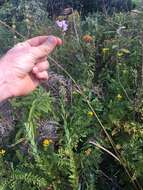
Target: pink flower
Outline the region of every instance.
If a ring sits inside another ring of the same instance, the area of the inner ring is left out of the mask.
[[[58,20],[57,19],[56,23],[58,27],[62,29],[63,32],[66,32],[68,29],[68,25],[65,20],[60,21]]]

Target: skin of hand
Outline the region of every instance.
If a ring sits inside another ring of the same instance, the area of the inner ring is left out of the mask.
[[[31,92],[40,84],[41,80],[46,80],[48,79],[48,75],[47,71],[49,66],[47,59],[49,54],[53,51],[55,47],[62,44],[62,40],[54,36],[38,36],[16,45],[5,54],[0,60],[0,101],[10,97],[13,97],[26,95]]]

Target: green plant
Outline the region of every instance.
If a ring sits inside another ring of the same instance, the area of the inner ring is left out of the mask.
[[[143,131],[142,126],[143,114],[142,87],[143,89],[142,76],[142,48],[142,31],[143,27],[142,22],[143,15],[142,12],[137,14],[123,13],[114,14],[112,17],[105,15],[99,13],[88,17],[74,25],[80,27],[73,31],[63,35],[55,27],[51,27],[53,31],[61,36],[64,41],[63,46],[57,49],[53,55],[49,57],[51,69],[64,78],[70,78],[71,83],[70,88],[67,88],[69,97],[67,98],[66,88],[59,87],[59,97],[53,97],[52,93],[47,91],[42,87],[38,88],[35,92],[26,97],[12,99],[11,104],[14,109],[13,117],[16,118],[14,138],[11,138],[9,144],[0,148],[0,179],[1,189],[6,190],[16,190],[20,189],[39,190],[51,189],[58,190],[70,189],[77,190],[91,190],[95,189],[99,190],[110,189],[141,190],[143,186],[142,180],[143,176],[142,171],[142,141]],[[50,27],[52,26],[52,22],[48,20],[42,22],[38,29],[35,25],[35,21],[31,21],[32,30],[28,33],[26,24],[16,22],[17,27],[13,30],[11,23],[2,20],[0,30],[2,36],[9,35],[11,41],[7,42],[8,38],[1,38],[2,44],[6,44],[1,51],[1,53],[18,41],[24,38],[37,34],[44,33],[46,25],[43,23],[51,23]],[[56,127],[56,141],[43,137],[38,130],[41,125],[43,120],[53,121],[58,124],[58,130]],[[14,38],[15,34],[17,37],[15,42]],[[39,135],[42,140],[38,140]]]

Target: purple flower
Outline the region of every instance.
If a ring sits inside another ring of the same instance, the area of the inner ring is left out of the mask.
[[[68,25],[65,20],[60,20],[62,21],[57,20],[56,23],[59,28],[62,29],[63,32],[66,32],[68,29]]]

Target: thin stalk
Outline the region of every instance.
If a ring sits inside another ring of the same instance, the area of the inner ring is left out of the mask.
[[[100,144],[93,141],[89,141],[89,143],[94,145],[98,148],[106,152],[114,158],[121,164],[121,163],[118,157],[115,156],[112,152],[108,150],[104,147],[100,145]]]
[[[74,13],[73,8],[72,9],[73,21],[75,34],[77,39],[78,43],[80,42],[78,32],[77,33],[76,21]]]
[[[3,21],[1,20],[0,19],[0,24],[4,26],[10,30],[11,32],[16,34],[20,37],[24,39],[27,39],[25,37],[16,30],[14,29]]]

